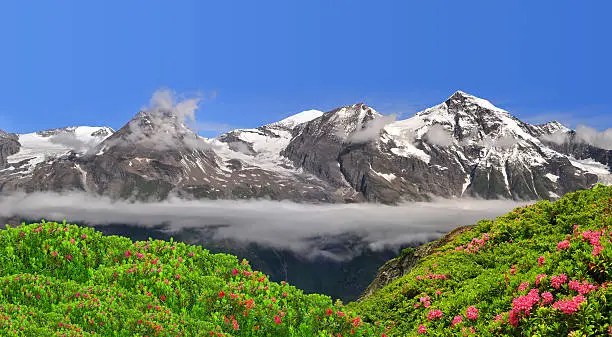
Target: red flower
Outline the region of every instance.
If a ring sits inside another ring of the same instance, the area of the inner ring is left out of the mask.
[[[420,326],[419,324],[418,330],[417,330],[419,334],[424,334],[428,331],[426,331],[426,326],[422,324]]]
[[[277,325],[282,323],[282,322],[281,318],[277,315],[275,315],[274,320]]]
[[[551,284],[555,289],[559,289],[561,285],[565,283],[567,280],[567,276],[564,274],[560,274],[560,275],[551,277]]]
[[[570,244],[568,240],[564,240],[564,241],[559,242],[557,246],[557,250],[568,249],[570,246]]]
[[[475,320],[478,318],[478,310],[475,306],[471,306],[467,308],[466,312],[466,316],[468,319]]]
[[[545,292],[541,294],[542,300],[543,300],[543,304],[549,304],[553,302],[553,295],[549,292]]]
[[[553,308],[556,309],[560,310],[566,314],[571,314],[576,312],[582,302],[586,301],[586,300],[583,295],[578,295],[568,300],[562,300],[558,301],[553,304]]]
[[[225,295],[224,291],[222,290],[221,290],[218,295],[219,298],[223,298]]]
[[[441,318],[443,316],[443,312],[437,309],[433,310],[432,310],[428,313],[427,318],[428,320],[437,319]]]

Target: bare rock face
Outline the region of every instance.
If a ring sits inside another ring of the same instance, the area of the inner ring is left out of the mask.
[[[570,130],[557,122],[535,125],[525,123],[487,101],[459,91],[442,103],[418,113],[409,119],[396,121],[361,103],[324,112],[309,110],[277,122],[252,129],[236,129],[213,140],[200,137],[190,129],[171,111],[142,111],[116,132],[108,127],[72,127],[41,131],[34,134],[16,135],[0,132],[0,192],[81,190],[118,199],[163,200],[173,193],[183,198],[204,199],[246,199],[257,198],[315,203],[373,202],[391,204],[407,201],[424,201],[432,198],[475,197],[488,199],[505,198],[521,200],[556,199],[568,192],[592,187],[597,182],[611,182],[612,152],[577,141]],[[567,132],[567,142],[551,142],[550,135]]]
[[[0,169],[6,168],[7,164],[7,157],[14,154],[18,152],[20,148],[20,145],[18,139],[18,135],[14,134],[9,134],[2,130],[0,130]]]

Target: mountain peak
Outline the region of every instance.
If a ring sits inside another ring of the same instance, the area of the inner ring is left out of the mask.
[[[494,105],[489,101],[470,94],[464,92],[459,90],[449,97],[444,103],[448,106],[460,106],[464,108],[464,110],[476,110],[476,106],[493,112],[508,114],[506,110],[499,108]]]

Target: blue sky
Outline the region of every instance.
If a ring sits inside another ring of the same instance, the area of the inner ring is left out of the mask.
[[[3,1],[0,6],[0,129],[20,133],[69,125],[107,125],[118,129],[147,103],[155,89],[169,88],[183,94],[200,93],[204,99],[197,115],[199,122],[234,127],[255,127],[307,109],[329,110],[342,105],[364,102],[385,114],[402,112],[404,118],[423,108],[439,103],[459,89],[489,100],[530,123],[557,119],[573,126],[583,123],[601,130],[612,127],[612,46],[610,42],[612,2],[606,1],[417,1],[156,1],[40,1]]]

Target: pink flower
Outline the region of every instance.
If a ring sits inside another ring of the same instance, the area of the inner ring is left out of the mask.
[[[466,311],[466,317],[471,320],[476,320],[478,317],[478,309],[474,306],[469,306]]]
[[[276,315],[275,314],[274,320],[277,325],[282,323],[282,321],[280,317]]]
[[[130,257],[132,255],[130,250],[127,250],[125,254],[125,257]]]
[[[597,289],[597,286],[589,283],[588,281],[584,281],[583,284],[576,280],[572,280],[568,283],[570,291],[571,290],[577,291],[579,294],[583,295],[587,294],[592,291]]]
[[[427,315],[427,319],[431,321],[433,319],[443,318],[442,317],[442,311],[435,309],[436,310],[431,310]]]
[[[424,334],[428,331],[426,331],[426,326],[422,324],[420,324],[417,331],[418,331],[419,334]]]
[[[422,297],[420,298],[420,302],[426,302],[430,301],[431,298],[428,296],[424,296],[426,297]]]
[[[451,324],[453,327],[458,324],[462,322],[463,318],[461,315],[458,315],[454,317]]]
[[[597,246],[600,245],[600,237],[602,232],[600,231],[594,231],[588,230],[582,233],[582,235],[583,239],[588,240],[593,246]]]
[[[495,317],[494,322],[496,323],[500,322],[503,323],[503,321],[504,321],[502,316],[501,314],[497,314]]]
[[[592,251],[592,255],[595,256],[599,255],[603,250],[603,246],[602,245],[598,245],[594,247]]]
[[[564,274],[560,274],[560,275],[551,277],[551,284],[555,289],[559,289],[561,285],[565,283],[567,280],[567,276]]]
[[[553,306],[554,309],[560,310],[566,314],[572,314],[578,311],[580,304],[584,302],[586,300],[583,295],[579,295],[567,300],[560,300],[554,303]]]
[[[438,290],[434,293],[438,296],[442,295],[441,294],[441,291],[439,290]]]
[[[540,256],[538,259],[538,267],[540,267],[544,265],[545,261],[545,260],[544,256]]]
[[[568,249],[570,246],[570,244],[568,240],[564,240],[564,241],[559,242],[557,246],[557,250]]]
[[[522,282],[520,285],[519,284],[518,291],[523,291],[527,289],[529,287],[530,283],[527,281],[526,282]]]
[[[553,295],[549,292],[545,292],[541,294],[542,300],[543,300],[543,304],[547,305],[553,302]]]
[[[235,276],[239,273],[238,269],[234,268],[232,271],[232,275]]]
[[[512,301],[512,311],[519,313],[523,313],[528,316],[534,304],[539,301],[539,296],[536,288],[535,291],[530,291],[527,295],[523,296],[519,296]]]
[[[423,305],[425,308],[429,308],[431,304],[428,300],[427,302],[424,302]]]
[[[441,318],[443,315],[442,311],[435,309],[436,310],[432,310],[428,313],[427,318],[428,320],[437,319]]]

